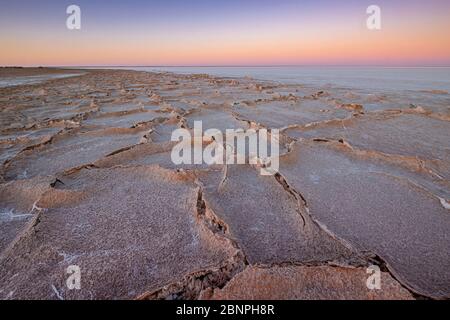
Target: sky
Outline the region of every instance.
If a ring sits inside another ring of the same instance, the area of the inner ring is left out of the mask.
[[[368,65],[397,66],[450,66],[450,0],[442,0],[235,0],[61,0],[0,0],[0,65],[8,66],[233,66],[288,65]],[[73,3],[81,8],[81,30],[69,30],[66,26],[66,8]],[[366,25],[368,6],[374,4],[381,8],[381,30],[369,30]]]

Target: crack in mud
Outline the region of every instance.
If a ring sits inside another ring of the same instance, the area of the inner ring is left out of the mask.
[[[228,236],[228,227],[225,222],[219,219],[207,205],[203,197],[203,192],[202,187],[197,180],[198,187],[197,204],[197,217],[200,223],[206,227],[212,235],[231,245],[235,250],[235,254],[227,260],[225,264],[219,267],[212,267],[209,269],[197,271],[187,275],[178,281],[167,285],[152,292],[142,294],[136,299],[141,300],[189,300],[198,299],[202,291],[218,288],[222,288],[237,274],[243,270],[248,264],[246,257],[236,242]]]
[[[316,224],[319,228],[329,235],[334,239],[353,251],[361,254],[367,262],[367,265],[359,265],[367,267],[370,264],[376,265],[380,267],[381,271],[387,272],[417,299],[421,300],[430,298],[420,293],[409,286],[405,282],[398,278],[398,276],[389,266],[389,264],[378,255],[369,251],[361,251],[355,248],[350,243],[339,237],[332,232],[323,224],[312,216],[311,216],[306,199],[301,193],[291,187],[286,180],[281,174],[277,173],[275,176],[276,180],[281,184],[286,191],[297,199],[301,199],[303,205],[306,209],[306,214],[311,218],[311,222]],[[334,265],[333,261],[317,262],[311,262],[302,263],[286,262],[273,263],[269,265],[263,264],[257,264],[256,266],[264,268],[271,268],[275,266],[323,266],[340,267],[340,264]],[[303,215],[302,210],[299,210],[304,226],[306,223],[305,218]],[[353,267],[359,267],[357,265]]]

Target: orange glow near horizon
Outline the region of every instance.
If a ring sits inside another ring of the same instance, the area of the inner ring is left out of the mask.
[[[20,26],[5,33],[5,22],[1,36],[0,65],[48,65],[52,66],[127,65],[289,65],[297,64],[348,65],[450,65],[450,38],[447,33],[450,28],[450,19],[443,13],[423,16],[416,10],[405,17],[400,15],[401,11],[388,11],[383,15],[382,31],[370,31],[365,26],[366,15],[364,11],[345,16],[328,13],[298,21],[294,19],[278,19],[266,23],[242,20],[237,23],[197,24],[188,29],[181,25],[166,23],[165,28],[152,26],[148,26],[143,22],[136,25],[122,26],[103,25],[99,22],[87,21],[81,31],[69,31],[64,28],[64,20],[56,27],[45,26],[42,30]]]

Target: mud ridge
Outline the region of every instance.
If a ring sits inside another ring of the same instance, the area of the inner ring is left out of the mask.
[[[347,241],[338,236],[329,230],[326,226],[316,219],[311,214],[308,208],[306,200],[299,192],[289,186],[289,185],[285,178],[280,174],[274,178],[285,188],[285,190],[291,194],[297,195],[301,198],[303,203],[312,222],[316,224],[321,230],[346,247],[356,253],[359,253],[363,259],[367,261],[367,265],[372,264],[379,266],[381,270],[387,272],[403,287],[407,290],[417,299],[431,299],[431,298],[415,290],[400,279],[396,273],[392,269],[385,260],[383,260],[380,256],[369,251],[365,251],[363,252],[357,249]],[[325,266],[323,265],[341,267],[342,265],[333,263],[333,261],[321,262],[315,262],[302,263],[296,263],[288,262],[278,263],[271,265],[257,265],[260,266],[269,268],[275,266]],[[348,267],[358,267],[358,265],[349,264]]]
[[[188,274],[179,281],[167,285],[154,291],[140,295],[137,299],[142,300],[193,300],[198,299],[203,291],[210,291],[217,288],[221,289],[237,274],[244,270],[248,262],[243,252],[239,247],[237,243],[229,237],[228,230],[229,229],[225,222],[215,215],[213,211],[208,207],[206,202],[203,197],[203,191],[202,187],[198,181],[195,182],[199,185],[198,189],[196,214],[199,221],[214,237],[218,237],[233,247],[235,251],[234,255],[231,257],[221,266],[198,271]]]

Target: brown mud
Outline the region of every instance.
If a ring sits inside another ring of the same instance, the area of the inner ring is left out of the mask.
[[[366,96],[331,88],[326,91],[300,85],[287,85],[245,78],[233,79],[199,75],[102,70],[84,70],[78,77],[50,80],[37,84],[0,88],[0,299],[377,299],[450,298],[450,100],[446,92],[420,92],[430,96],[430,103],[399,100],[398,96]],[[170,159],[172,131],[178,128],[192,129],[195,121],[203,120],[203,129],[281,129],[280,172],[274,176],[260,176],[258,165],[174,165]],[[69,265],[78,265],[82,272],[82,290],[69,290],[65,283]],[[366,268],[374,264],[381,268],[381,290],[368,290]],[[20,76],[26,71],[17,69],[14,74],[0,73],[4,77]]]

